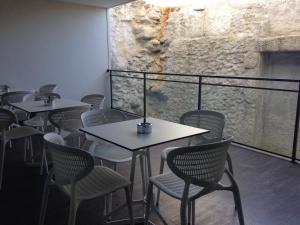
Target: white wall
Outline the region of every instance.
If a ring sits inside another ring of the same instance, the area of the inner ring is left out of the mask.
[[[54,83],[58,84],[58,93],[67,98],[78,99],[82,96],[89,93],[103,93],[108,92],[106,70],[108,66],[107,31],[106,9],[42,0],[0,0],[0,84],[7,84],[13,87],[28,89],[36,89],[43,84]]]

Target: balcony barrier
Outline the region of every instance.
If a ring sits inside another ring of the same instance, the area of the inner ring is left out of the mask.
[[[204,109],[222,111],[226,117],[225,133],[236,136],[235,143],[289,159],[293,162],[299,161],[300,153],[297,149],[298,143],[299,116],[300,108],[300,80],[290,79],[259,77],[223,76],[209,75],[166,73],[159,73],[139,71],[115,70],[108,70],[110,79],[111,108],[121,110],[139,116],[150,116],[161,117],[178,122],[182,110],[186,111]],[[167,90],[171,90],[174,96],[168,96]],[[169,117],[171,111],[173,116]],[[171,105],[167,104],[171,101]]]

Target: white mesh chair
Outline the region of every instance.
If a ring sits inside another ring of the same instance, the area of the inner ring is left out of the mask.
[[[0,189],[1,189],[3,177],[3,172],[5,159],[5,155],[6,145],[9,141],[24,138],[29,138],[34,135],[42,135],[40,134],[42,133],[35,129],[28,127],[24,126],[20,126],[14,125],[17,121],[15,114],[11,111],[7,109],[1,109],[0,107],[0,129],[1,139],[0,137],[1,143],[1,151],[0,172]],[[27,145],[28,141],[25,141],[25,145],[24,158],[24,160],[26,155]],[[31,153],[31,157],[33,157],[32,145],[30,143]],[[45,160],[44,153],[43,156],[42,161]]]
[[[130,179],[133,186],[134,181],[135,173],[136,158],[138,157],[143,153],[138,151],[133,153],[123,148],[117,146],[113,144],[100,140],[99,139],[89,135],[86,135],[86,139],[93,144],[89,145],[88,151],[95,157],[95,162],[101,165],[103,161],[107,162],[117,172],[117,164],[120,163],[131,161],[131,166]],[[81,116],[82,123],[84,127],[89,127],[104,124],[123,121],[126,120],[126,117],[121,111],[108,109],[106,110],[93,110],[83,113]],[[111,212],[111,199],[106,207],[107,213]],[[141,157],[140,158],[141,170],[143,167],[143,161]],[[144,177],[142,176],[143,183],[144,185]],[[140,172],[143,176],[143,171]],[[135,154],[135,157],[132,155]]]
[[[105,99],[105,96],[101,94],[89,94],[91,95],[87,95],[83,97],[82,97],[81,101],[86,103],[91,104],[91,109],[95,109],[96,110],[101,109],[103,108],[103,104]]]
[[[167,158],[168,165],[173,173],[161,174],[151,177],[149,183],[147,198],[145,218],[145,224],[148,224],[151,204],[165,225],[166,222],[160,213],[158,208],[152,204],[152,200],[153,186],[157,186],[156,187],[170,196],[175,198],[181,201],[180,209],[181,225],[190,224],[195,225],[195,201],[196,199],[212,192],[222,190],[231,191],[233,194],[236,208],[238,212],[239,224],[244,225],[244,220],[238,185],[235,181],[231,173],[227,170],[225,166],[227,156],[227,152],[233,137],[228,138],[228,139],[213,143],[196,146],[185,147],[174,149],[168,153]],[[231,184],[227,186],[220,183],[220,181],[224,173],[227,175]],[[188,210],[188,216],[185,214]]]
[[[62,131],[70,132],[68,133],[77,132],[79,128],[82,128],[81,115],[82,113],[90,110],[90,106],[81,106],[79,107],[73,107],[53,110],[49,113],[48,118],[51,123],[54,127],[58,129],[58,130],[59,135]]]
[[[11,103],[15,103],[24,101],[24,97],[29,94],[34,94],[34,92],[32,91],[17,91],[13,92],[8,92],[2,95],[2,100],[4,104],[9,105]]]
[[[53,162],[53,167],[47,178],[44,188],[39,224],[39,225],[43,225],[46,212],[49,189],[49,185],[55,185],[70,198],[70,205],[68,225],[75,225],[77,209],[82,201],[107,195],[120,189],[125,189],[126,197],[130,219],[130,224],[134,225],[130,191],[130,182],[124,177],[109,168],[100,166],[94,166],[94,162],[92,156],[88,153],[79,149],[66,146],[65,147],[63,138],[59,135],[55,133],[49,133],[44,136],[45,148],[50,152]]]
[[[125,149],[104,141],[98,139],[89,135],[86,135],[87,140],[92,141],[88,151],[95,157],[99,159],[103,160],[113,165],[114,170],[116,170],[116,164],[118,163],[130,161],[132,160],[132,152]],[[121,112],[117,110],[111,110],[94,110],[85,112],[81,116],[83,127],[89,127],[104,124],[123,121],[126,120],[125,115]]]
[[[44,85],[39,88],[39,93],[41,94],[52,93],[56,93],[57,89],[57,85],[55,84],[46,84],[48,85]]]
[[[213,111],[203,110],[197,110],[195,111],[190,111],[183,114],[180,118],[180,123],[186,125],[190,126],[209,130],[210,132],[203,134],[197,136],[189,139],[188,145],[203,144],[211,142],[218,141],[222,139],[223,130],[225,123],[225,116],[221,113]],[[167,157],[168,152],[174,149],[174,147],[170,147],[163,150],[161,156],[160,173],[163,173],[164,163]]]
[[[36,128],[43,132],[45,132],[45,120],[47,120],[48,116],[48,112],[41,112],[43,113],[38,113],[33,117],[27,120],[23,121],[23,123],[24,125]],[[53,99],[60,99],[61,97],[59,94],[55,93],[47,93],[40,95],[40,94],[32,96],[25,96],[25,101],[28,100],[41,100],[48,99],[49,97]],[[51,125],[49,121],[47,121],[47,126]]]
[[[2,101],[3,105],[5,105],[9,106],[8,108],[13,110],[17,117],[18,121],[22,121],[28,119],[28,117],[27,113],[23,111],[18,109],[14,109],[14,108],[10,106],[10,103],[14,103],[23,102],[31,98],[31,96],[34,96],[34,92],[32,91],[18,91],[14,92],[9,92],[2,95]]]
[[[2,94],[7,93],[10,89],[11,88],[7,85],[0,85],[0,94],[1,92],[0,99],[0,106],[3,106],[1,95],[2,97]]]
[[[9,91],[10,90],[10,86],[6,85],[0,85],[0,91],[1,93],[5,93]]]
[[[205,129],[211,131],[204,134],[199,135],[189,139],[188,146],[195,145],[207,144],[209,143],[219,141],[222,139],[223,131],[225,123],[225,116],[221,113],[215,111],[205,110],[197,110],[193,111],[190,111],[183,114],[180,118],[180,123],[186,125],[199,128]],[[163,150],[161,154],[160,173],[161,175],[163,172],[164,166],[165,160],[166,162],[167,155],[170,151],[178,147],[170,147]],[[233,175],[233,171],[232,164],[229,153],[227,159],[229,170]],[[160,192],[158,190],[157,195],[157,207],[159,203],[159,196]]]
[[[81,127],[82,129],[81,115],[82,113],[90,110],[90,106],[86,104],[86,106],[73,107],[61,109],[58,109],[50,111],[48,115],[48,119],[53,126],[57,129],[59,134],[60,134],[65,138],[69,136],[72,136],[74,140],[75,138],[77,143],[73,143],[72,146],[77,147],[81,147],[81,140],[82,142],[81,134],[78,132]]]
[[[41,100],[43,99],[43,95],[46,94],[52,93],[56,93],[57,89],[57,85],[55,84],[48,84],[41,86],[37,92],[35,94],[35,100]]]

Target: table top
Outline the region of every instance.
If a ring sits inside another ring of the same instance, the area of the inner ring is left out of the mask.
[[[149,117],[146,121],[152,123],[152,133],[148,134],[137,134],[137,124],[143,121],[140,119],[136,119],[113,123],[90,127],[85,128],[81,128],[80,131],[109,142],[117,145],[123,148],[133,151],[177,140],[209,132],[208,130],[197,128],[192,127],[159,119]]]
[[[57,109],[85,106],[91,104],[84,103],[79,101],[67,99],[56,99],[55,98],[54,103],[52,106],[46,106],[44,105],[44,101],[30,101],[15,103],[11,103],[12,106],[21,110],[25,111],[29,113],[46,112],[51,111]]]

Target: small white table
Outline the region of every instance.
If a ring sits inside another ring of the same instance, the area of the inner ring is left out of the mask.
[[[30,114],[33,113],[40,113],[44,112],[47,113],[53,110],[59,109],[63,109],[68,108],[86,106],[90,106],[90,104],[79,101],[68,99],[56,99],[53,101],[53,105],[49,106],[45,106],[44,101],[28,101],[16,103],[10,103],[10,105],[16,108],[24,111]],[[46,130],[47,124],[47,114],[46,115],[43,119],[44,119],[44,130]]]
[[[130,120],[119,122],[84,128],[81,128],[80,131],[114,144],[131,151],[135,151],[170,142],[197,135],[202,134],[209,132],[208,130],[193,127],[150,117],[146,121],[152,123],[152,133],[148,134],[137,134],[137,124],[143,121],[139,119]]]
[[[150,153],[149,148],[155,146],[166,143],[190,137],[202,134],[209,132],[208,130],[192,127],[159,119],[149,117],[146,121],[152,123],[152,133],[148,134],[137,134],[137,124],[143,121],[139,119],[125,121],[79,129],[81,131],[85,133],[98,138],[114,144],[121,147],[133,152],[133,161],[136,157],[141,151],[145,151],[143,155],[145,160],[144,165],[145,166],[144,171],[145,183],[143,184],[146,188],[148,184],[148,179],[151,175],[151,170]],[[131,168],[131,173],[130,178],[133,186],[133,182],[134,175],[132,175],[134,168]],[[143,218],[137,218],[137,221],[143,221]],[[117,221],[116,225],[117,224],[127,221]],[[110,223],[115,224],[113,221]]]
[[[14,107],[24,111],[28,113],[34,113],[47,112],[58,109],[69,108],[73,107],[90,106],[90,104],[84,103],[79,101],[67,99],[55,99],[54,102],[54,104],[50,106],[46,106],[44,105],[44,101],[30,101],[15,103],[10,103],[10,105]]]

